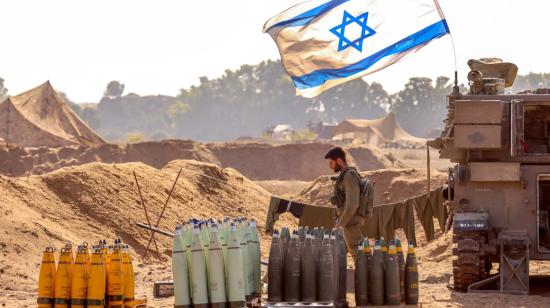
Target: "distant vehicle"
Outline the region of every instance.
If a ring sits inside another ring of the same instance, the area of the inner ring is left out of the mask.
[[[528,294],[529,288],[529,260],[550,260],[550,232],[549,223],[550,201],[550,95],[550,91],[544,89],[516,94],[504,94],[505,88],[512,86],[517,73],[517,65],[492,59],[482,59],[468,61],[471,70],[468,75],[469,93],[462,95],[455,84],[455,90],[447,98],[448,110],[446,126],[439,137],[428,142],[430,146],[440,150],[440,157],[449,159],[456,164],[449,172],[449,200],[454,212],[453,239],[453,269],[455,290],[470,291],[485,289],[494,284],[497,290],[504,293]],[[499,274],[489,275],[494,263],[499,263]]]
[[[285,124],[280,124],[273,126],[268,129],[264,131],[264,135],[268,135],[270,137],[275,140],[282,141],[286,141],[291,140],[292,135],[294,132],[294,130],[292,126]]]

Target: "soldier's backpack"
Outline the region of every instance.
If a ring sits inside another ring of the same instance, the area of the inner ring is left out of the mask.
[[[361,176],[359,172],[354,168],[350,167],[346,172],[341,173],[336,180],[335,191],[334,197],[331,198],[331,202],[339,207],[342,206],[345,201],[345,197],[343,192],[337,190],[337,188],[343,179],[344,174],[350,172],[355,175],[358,179],[360,186],[360,203],[358,208],[357,213],[367,218],[371,217],[373,213],[374,201],[374,186],[375,182]]]
[[[361,177],[360,181],[361,185],[361,201],[365,202],[365,207],[364,216],[368,218],[369,218],[373,215],[374,199],[374,186],[375,182],[365,178]]]

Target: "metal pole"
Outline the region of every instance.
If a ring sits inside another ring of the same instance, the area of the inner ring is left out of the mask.
[[[180,168],[179,172],[174,182],[170,192],[166,201],[161,212],[155,225],[155,227],[156,229],[159,225],[162,218],[163,214],[172,195],[175,188],[177,182],[179,178],[182,171],[182,168]],[[148,243],[147,246],[147,250],[149,249],[151,242],[154,236],[154,234],[152,233]]]
[[[140,188],[139,184],[135,171],[133,171],[133,173],[137,187],[139,194],[143,207],[148,224],[151,225],[151,224],[146,207]],[[155,233],[151,232],[157,253],[159,253],[158,247],[156,241],[155,237],[154,239],[154,234]],[[146,252],[147,254],[147,249]]]
[[[6,130],[6,148],[9,148],[9,129],[10,111],[10,105],[11,104],[7,103],[7,113]]]
[[[430,164],[430,149],[428,144],[426,142],[427,156],[427,188],[428,198],[429,198],[431,187],[431,183]]]
[[[145,229],[152,231],[151,233],[156,233],[169,237],[173,238],[173,234],[169,232],[144,224],[140,223],[136,223],[137,226],[142,228]]]

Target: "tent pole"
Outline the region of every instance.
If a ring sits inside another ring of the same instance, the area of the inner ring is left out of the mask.
[[[430,192],[431,187],[430,186],[431,182],[430,169],[430,151],[428,143],[426,143],[427,155],[427,189],[428,197]]]

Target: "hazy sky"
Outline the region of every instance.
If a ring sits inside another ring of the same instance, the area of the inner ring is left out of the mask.
[[[279,57],[275,44],[268,35],[261,32],[262,26],[267,19],[300,0],[182,0],[174,1],[108,0],[81,1],[69,0],[16,0],[0,2],[0,77],[6,79],[9,92],[13,95],[49,80],[59,90],[66,92],[76,102],[98,102],[109,80],[119,80],[126,85],[126,93],[176,95],[180,88],[197,84],[199,76],[219,77],[225,69],[236,69],[242,64],[254,64],[266,59],[275,59]],[[536,72],[550,72],[550,43],[546,42],[548,15],[550,1],[532,0],[440,0],[455,40],[460,78],[464,80],[467,72],[466,59],[488,56],[497,56],[517,64],[521,73]],[[452,76],[454,64],[450,40],[447,36],[436,41],[392,67],[366,77],[367,82],[380,81],[389,92],[397,91],[411,76]]]

